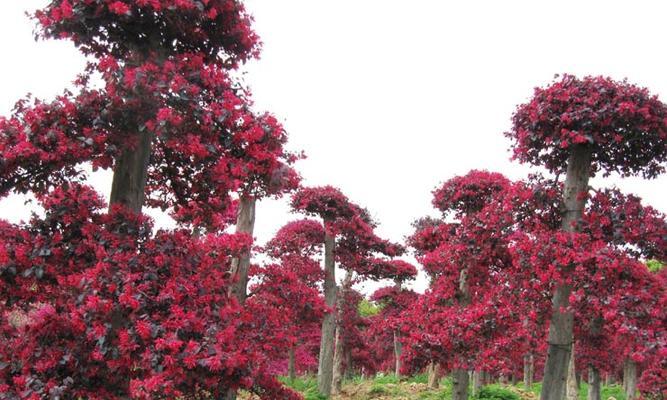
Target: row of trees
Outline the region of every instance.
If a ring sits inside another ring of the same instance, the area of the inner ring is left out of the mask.
[[[197,394],[232,400],[240,388],[266,399],[301,398],[275,379],[317,370],[319,391],[324,395],[339,392],[344,374],[392,371],[398,375],[428,369],[433,377],[451,371],[456,399],[467,399],[470,378],[474,390],[492,377],[514,377],[523,372],[526,383],[542,378],[542,399],[563,399],[567,383],[584,374],[591,384],[590,399],[599,399],[601,376],[617,376],[622,364],[628,393],[660,397],[667,393],[666,270],[649,271],[646,260],[667,261],[667,223],[663,214],[614,188],[590,189],[588,179],[597,173],[654,177],[663,172],[667,158],[667,107],[643,88],[605,78],[562,76],[517,109],[510,133],[515,159],[546,168],[554,177],[533,176],[515,182],[498,173],[477,170],[448,180],[432,194],[440,216],[418,219],[404,246],[377,236],[371,213],[331,186],[303,187],[293,165],[302,155],[286,151],[287,134],[273,115],[254,112],[249,94],[231,76],[236,67],[259,55],[259,42],[244,7],[236,0],[54,0],[34,14],[41,37],[70,39],[91,61],[74,88],[51,101],[21,99],[10,117],[0,119],[0,198],[13,193],[33,193],[45,212],[21,224],[0,223],[0,398],[172,398]],[[289,195],[295,217],[261,248],[252,243],[257,199]],[[85,183],[87,166],[114,170],[109,203]],[[403,284],[417,275],[416,267],[400,259],[410,247],[431,281],[425,294],[414,293]],[[369,297],[376,307],[374,315],[359,313],[359,304],[370,304],[354,285],[367,280],[392,282]],[[161,208],[178,223],[174,230],[155,230],[143,207]]]

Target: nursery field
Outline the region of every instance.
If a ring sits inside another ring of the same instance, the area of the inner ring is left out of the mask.
[[[444,378],[440,380],[438,389],[429,389],[427,383],[427,374],[420,374],[412,377],[398,379],[393,375],[384,375],[373,378],[366,378],[356,377],[344,382],[341,394],[333,396],[332,400],[368,400],[372,399],[383,400],[451,400],[452,383],[450,378]],[[480,392],[469,397],[470,399],[489,400],[538,400],[542,385],[537,383],[528,388],[520,383],[515,385],[507,384],[493,384],[484,386]],[[321,400],[326,398],[318,394],[316,377],[300,377],[292,381],[283,377],[283,382],[303,395],[305,400]],[[603,386],[601,390],[601,400],[625,400],[626,398],[623,388],[619,385]],[[588,385],[582,381],[579,388],[579,399],[587,398]],[[243,398],[248,399],[254,398],[246,394]]]
[[[271,31],[260,40],[253,17],[241,0],[46,0],[30,15],[38,41],[61,40],[88,62],[69,87],[64,83],[57,96],[25,95],[0,124],[0,400],[160,400],[205,395],[215,399],[304,400],[427,399],[477,400],[666,400],[667,389],[667,191],[652,204],[625,189],[650,186],[667,173],[667,106],[652,89],[605,75],[559,74],[530,91],[528,81],[517,84],[526,93],[497,107],[508,112],[489,137],[475,136],[476,146],[458,148],[454,136],[469,136],[494,111],[456,97],[451,104],[477,113],[466,122],[472,131],[457,132],[438,118],[422,148],[454,149],[476,165],[460,164],[439,153],[422,165],[384,151],[383,144],[414,141],[408,128],[395,136],[373,126],[377,139],[366,142],[365,131],[324,163],[327,174],[355,162],[352,174],[320,175],[312,162],[341,137],[319,130],[334,120],[349,122],[347,113],[364,108],[349,102],[328,108],[307,97],[304,102],[326,111],[308,137],[290,134],[286,119],[313,112],[303,107],[284,117],[259,108],[245,82],[245,64],[258,61],[263,45],[271,46]],[[408,127],[432,111],[386,111],[363,120],[405,118],[389,125]],[[410,64],[411,49],[393,42],[391,63]],[[506,164],[483,163],[479,147],[491,147],[502,153]],[[395,79],[377,86],[392,96],[395,86],[419,86]],[[419,95],[390,101],[405,107],[421,102]],[[346,84],[349,99],[366,97],[361,88]],[[506,141],[505,149],[480,145],[490,137]],[[429,180],[418,190],[408,184],[416,175]],[[440,103],[449,92],[443,91],[433,109],[457,114]],[[318,74],[308,86],[317,86],[334,74]],[[386,224],[386,220],[402,211],[402,225]],[[361,192],[346,182],[365,176]],[[374,203],[371,195],[378,189],[389,190]],[[380,154],[385,169],[366,157]],[[341,55],[347,66],[365,64]],[[475,98],[489,97],[474,88]],[[0,2],[0,15],[10,2]]]

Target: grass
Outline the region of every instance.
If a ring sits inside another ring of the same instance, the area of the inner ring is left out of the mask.
[[[620,385],[615,384],[608,386],[602,385],[601,390],[601,399],[606,400],[611,397],[615,398],[617,400],[625,400],[626,396],[622,386]],[[585,382],[581,382],[579,390],[579,399],[586,399],[588,390],[588,384]],[[539,396],[541,389],[541,383],[534,383],[529,390]],[[524,387],[524,385],[522,384],[519,386]]]
[[[343,387],[343,396],[333,396],[332,400],[367,400],[376,399],[380,400],[389,399],[424,400],[451,400],[452,381],[448,376],[441,379],[439,390],[427,389],[428,374],[420,374],[409,377],[397,377],[392,374],[379,374],[372,378],[356,376],[345,380]],[[523,384],[511,385],[492,384],[487,386],[477,397],[469,397],[474,400],[499,400],[532,399],[539,398],[542,383],[535,383],[529,388],[525,388]],[[287,378],[279,378],[283,383],[302,394],[305,400],[326,400],[326,398],[318,393],[316,376],[303,376],[291,381]],[[617,385],[602,386],[601,395],[602,400],[606,400],[612,397],[618,400],[625,400],[625,395],[621,386]],[[582,381],[579,394],[579,399],[583,400],[587,398],[588,385]]]

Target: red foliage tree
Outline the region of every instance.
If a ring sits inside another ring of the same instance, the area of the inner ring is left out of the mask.
[[[562,229],[567,232],[576,231],[578,222],[581,218],[588,190],[588,178],[598,170],[602,170],[605,175],[614,172],[624,176],[641,174],[646,178],[651,178],[663,172],[667,156],[667,107],[646,89],[624,82],[618,82],[602,77],[589,77],[578,79],[570,75],[566,75],[545,88],[536,88],[531,101],[518,107],[513,117],[513,128],[506,135],[513,140],[514,157],[520,161],[543,166],[555,173],[567,172],[564,190],[564,208]],[[571,287],[567,283],[557,287],[554,293],[553,309],[549,337],[550,343],[541,396],[542,399],[561,399],[565,392],[565,379],[571,351],[573,314],[568,310]]]
[[[250,246],[248,234],[196,237],[202,227],[212,233],[226,227],[234,210],[233,192],[254,197],[278,195],[295,187],[299,178],[289,166],[298,157],[285,151],[286,133],[271,115],[253,113],[247,93],[230,79],[228,70],[258,54],[258,40],[241,3],[234,0],[187,1],[157,0],[117,1],[55,0],[35,13],[41,38],[69,38],[92,61],[76,83],[76,93],[66,92],[51,102],[21,100],[10,118],[0,118],[0,197],[12,192],[33,192],[63,220],[39,237],[51,247],[31,249],[50,262],[45,266],[34,266],[20,272],[23,293],[9,292],[3,300],[4,307],[33,304],[40,310],[17,335],[9,325],[2,328],[13,342],[31,349],[13,357],[11,367],[2,368],[8,392],[39,398],[46,390],[101,398],[138,398],[173,397],[188,390],[204,390],[217,394],[243,386],[267,398],[297,396],[284,391],[264,368],[269,361],[261,344],[288,345],[280,334],[284,321],[269,302],[253,302],[242,309],[230,294],[245,298],[245,281],[238,261],[248,257]],[[109,214],[101,213],[84,199],[95,197],[76,183],[86,178],[80,170],[82,163],[92,163],[93,168],[114,168]],[[184,229],[152,235],[141,212],[144,204],[168,210]],[[25,253],[3,254],[4,287],[14,285],[17,260],[25,262]],[[23,240],[37,227],[4,225],[2,231],[7,243]],[[50,249],[58,245],[68,252],[81,252],[78,265]],[[46,334],[65,360],[56,359],[53,352],[39,350]],[[46,276],[50,284],[39,299],[26,288],[39,287]],[[82,232],[71,235],[64,224],[83,224]],[[135,325],[144,320],[156,327],[137,333]],[[90,83],[94,73],[101,74],[101,86]],[[31,224],[41,227],[44,223],[35,219]],[[81,195],[81,207],[72,200]]]

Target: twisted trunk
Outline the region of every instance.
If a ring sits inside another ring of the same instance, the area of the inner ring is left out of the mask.
[[[250,249],[239,255],[239,257],[232,259],[230,272],[233,284],[230,287],[230,294],[237,298],[240,304],[244,304],[247,297],[248,271],[250,263]],[[237,215],[236,230],[237,233],[245,233],[252,236],[254,231],[255,219],[256,201],[254,197],[248,196],[242,196],[239,201],[239,206]]]
[[[325,231],[325,253],[324,266],[325,274],[324,285],[325,302],[330,311],[325,314],[323,319],[318,367],[318,389],[321,394],[328,397],[331,395],[333,372],[334,340],[335,326],[335,315],[336,293],[335,268],[334,253],[335,239],[332,233],[327,228]]]
[[[566,381],[573,338],[573,314],[568,310],[569,304],[569,297],[572,289],[570,285],[560,284],[555,290],[552,301],[552,318],[550,323],[548,340],[549,346],[545,365],[543,382],[541,394],[541,400],[562,400],[566,392]],[[572,149],[568,160],[566,181],[564,187],[564,208],[562,223],[562,230],[573,233],[577,228],[576,224],[581,219],[586,199],[582,194],[587,193],[591,164],[591,151],[586,145],[575,145]]]

